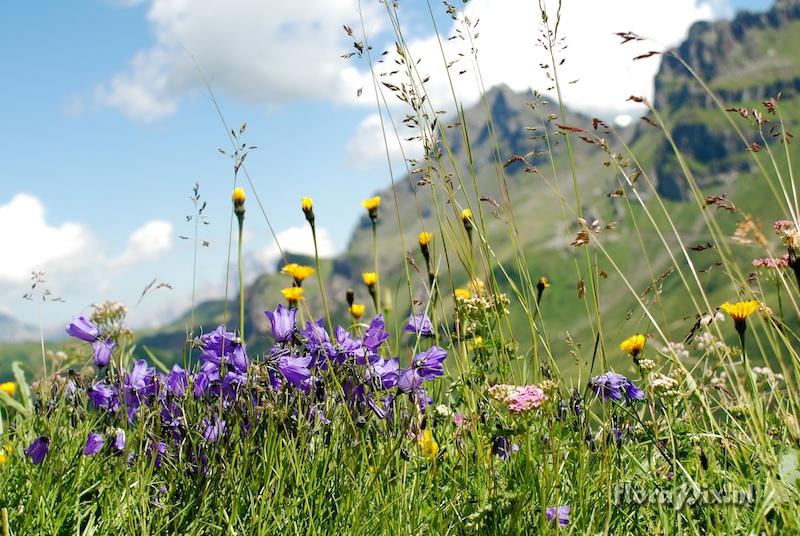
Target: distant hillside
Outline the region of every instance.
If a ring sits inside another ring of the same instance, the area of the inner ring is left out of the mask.
[[[39,329],[35,327],[24,323],[6,314],[0,313],[0,342],[12,342],[29,341],[39,339]]]

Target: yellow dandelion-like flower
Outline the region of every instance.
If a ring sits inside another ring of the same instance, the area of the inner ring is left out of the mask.
[[[462,220],[463,221],[467,221],[472,219],[473,218],[473,214],[470,208],[466,208],[461,211],[461,215],[460,216]]]
[[[304,299],[303,293],[303,289],[300,287],[288,287],[282,289],[281,292],[283,296],[290,304],[294,304]]]
[[[355,303],[350,306],[350,312],[353,318],[356,320],[360,319],[363,315],[365,311],[365,304],[357,304]]]
[[[17,390],[17,386],[15,382],[8,382],[0,383],[0,392],[3,392],[12,397],[14,396]]]
[[[281,273],[290,275],[298,285],[304,280],[314,274],[315,270],[311,267],[295,263],[286,264],[281,270]]]
[[[439,451],[439,445],[433,437],[432,432],[430,428],[426,428],[422,433],[418,441],[422,454],[426,457],[431,460],[435,459]]]
[[[0,449],[0,464],[5,463],[13,452],[13,448],[9,445],[7,445],[2,449]]]
[[[759,302],[755,300],[751,300],[747,301],[742,301],[732,304],[730,302],[726,302],[721,305],[721,309],[730,315],[734,321],[736,329],[739,333],[743,333],[746,328],[746,318],[759,310],[760,306]]]
[[[431,242],[433,238],[433,234],[432,233],[423,231],[419,233],[418,242],[419,240],[419,245],[422,247],[426,247]]]
[[[456,299],[458,299],[465,300],[470,298],[472,294],[470,290],[466,288],[458,288],[454,290]]]
[[[245,201],[245,190],[241,187],[236,187],[233,192],[232,196],[232,200],[235,206],[239,207],[243,205]]]
[[[548,278],[545,276],[541,276],[539,279],[537,286],[538,287],[542,289],[549,288],[550,284]]]
[[[304,213],[305,212],[309,212],[314,209],[313,208],[313,201],[311,197],[307,197],[303,196],[305,197],[301,197],[301,207]]]
[[[381,196],[374,196],[374,197],[366,199],[362,201],[362,206],[370,212],[375,211],[380,207],[381,201]]]
[[[634,358],[636,358],[642,351],[645,345],[646,339],[644,335],[640,334],[636,334],[624,340],[620,345],[621,350]]]
[[[363,281],[367,287],[374,287],[378,280],[378,274],[375,272],[363,272],[362,277]]]

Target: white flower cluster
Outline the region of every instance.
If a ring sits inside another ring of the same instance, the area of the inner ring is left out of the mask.
[[[658,373],[654,373],[649,377],[649,381],[652,388],[663,396],[677,396],[680,394],[678,389],[679,383],[674,377]]]
[[[661,348],[661,353],[668,356],[674,356],[680,361],[686,361],[690,356],[689,351],[682,342],[669,342],[666,346]]]
[[[705,351],[726,351],[730,349],[724,342],[718,339],[712,334],[708,332],[705,332],[697,337],[697,342],[696,342],[698,350]]]
[[[770,383],[776,383],[784,380],[784,376],[781,374],[773,371],[767,367],[755,367],[751,370],[757,377],[760,376],[767,380]]]

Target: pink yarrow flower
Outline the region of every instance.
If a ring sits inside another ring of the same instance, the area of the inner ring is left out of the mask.
[[[774,258],[768,257],[755,259],[751,262],[753,266],[759,268],[775,269],[788,268],[789,264],[789,257],[788,253],[779,258]]]
[[[505,405],[511,413],[519,414],[540,407],[547,397],[541,388],[533,385],[517,386],[502,384],[491,386],[488,391],[490,396]]]

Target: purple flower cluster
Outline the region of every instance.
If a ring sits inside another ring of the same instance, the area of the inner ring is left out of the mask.
[[[434,345],[416,355],[408,368],[400,368],[398,357],[389,357],[383,343],[389,338],[382,316],[375,317],[363,333],[352,333],[339,326],[330,334],[321,321],[308,322],[302,330],[297,327],[297,309],[280,306],[267,313],[275,343],[262,359],[252,363],[243,342],[223,325],[199,338],[199,365],[193,374],[176,364],[168,374],[158,372],[144,360],[134,361],[129,370],[112,369],[84,388],[85,398],[94,409],[106,414],[106,423],[117,422],[104,433],[94,430],[89,433],[82,451],[86,457],[106,453],[122,456],[126,451],[125,428],[135,421],[155,415],[160,417],[160,425],[147,432],[142,452],[159,466],[171,450],[189,449],[185,457],[203,472],[207,469],[211,445],[221,442],[233,428],[246,434],[264,413],[263,408],[279,403],[295,404],[289,409],[292,416],[302,415],[315,425],[329,424],[321,404],[330,398],[345,405],[360,418],[372,413],[383,419],[393,415],[393,405],[398,395],[404,394],[423,408],[429,401],[424,389],[425,383],[443,375],[446,351]],[[66,328],[69,334],[86,342],[98,343],[104,348],[113,349],[113,342],[103,338],[97,325],[81,315]],[[40,436],[27,448],[26,453],[37,465],[43,461],[50,449],[50,437]],[[411,316],[419,320],[416,330],[425,338],[433,331],[426,316]],[[95,363],[103,362],[104,351],[95,349]],[[334,379],[338,389],[326,389],[328,378]],[[136,454],[128,451],[129,463],[136,459]],[[83,399],[78,394],[72,393],[71,401]]]
[[[96,366],[101,368],[107,366],[110,360],[113,351],[115,347],[115,343],[110,338],[103,338],[97,325],[82,314],[69,323],[66,327],[67,334],[75,338],[91,343],[93,350],[93,360]]]
[[[643,400],[645,396],[644,392],[628,378],[622,375],[609,371],[604,374],[591,378],[589,383],[600,400],[604,402],[608,400],[621,401],[624,399],[629,403],[636,401]]]

